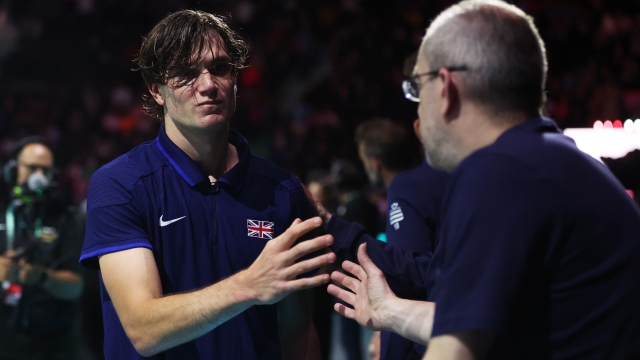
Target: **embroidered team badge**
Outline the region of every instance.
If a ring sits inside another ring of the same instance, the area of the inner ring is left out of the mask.
[[[394,202],[391,206],[389,214],[389,218],[390,224],[395,228],[393,229],[398,230],[400,227],[400,223],[403,219],[404,221],[404,216],[400,206],[399,206],[397,202]]]
[[[253,237],[265,239],[273,239],[273,231],[274,223],[266,221],[250,220],[248,218],[247,222],[248,236]]]

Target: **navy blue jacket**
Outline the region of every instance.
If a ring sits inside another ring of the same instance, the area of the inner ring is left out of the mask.
[[[387,197],[388,204],[386,230],[387,242],[406,251],[414,251],[424,255],[434,252],[437,241],[437,233],[441,218],[440,209],[443,197],[448,184],[449,174],[433,168],[425,160],[420,166],[397,174],[388,188]],[[415,343],[395,333],[383,331],[381,335],[380,356],[381,360],[392,360],[403,359],[407,360],[422,359],[426,349],[424,345]]]

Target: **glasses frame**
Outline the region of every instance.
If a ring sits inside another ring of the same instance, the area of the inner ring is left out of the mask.
[[[465,66],[453,66],[451,67],[442,67],[425,73],[419,74],[414,75],[410,77],[402,82],[402,89],[404,93],[405,98],[411,101],[416,102],[420,102],[419,94],[420,90],[420,84],[417,79],[424,76],[434,77],[438,75],[441,69],[445,69],[450,72],[461,71],[467,71],[469,67]]]
[[[44,176],[49,177],[53,176],[53,175],[55,171],[55,167],[53,166],[42,166],[40,165],[27,163],[19,161],[17,165],[25,167],[26,168],[30,175],[38,171],[39,169],[43,174]]]

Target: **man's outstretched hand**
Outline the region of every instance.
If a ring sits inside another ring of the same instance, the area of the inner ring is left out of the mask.
[[[297,219],[292,224],[283,234],[272,240],[268,241],[262,252],[249,268],[238,274],[245,290],[251,293],[250,297],[255,304],[272,304],[277,302],[294,291],[314,287],[327,283],[330,279],[329,274],[321,274],[311,277],[297,278],[297,276],[319,268],[335,261],[336,257],[334,253],[325,253],[319,256],[295,263],[297,260],[316,251],[327,247],[333,243],[333,238],[329,235],[324,235],[305,241],[293,246],[297,239],[322,225],[322,221],[318,216],[304,221]]]
[[[334,304],[334,309],[345,317],[356,320],[361,325],[372,330],[388,330],[389,325],[385,317],[393,302],[397,298],[390,288],[382,272],[372,261],[366,252],[366,242],[358,248],[358,260],[361,266],[347,260],[343,264],[343,269],[357,277],[357,279],[336,271],[331,274],[331,279],[352,291],[345,290],[332,284],[328,285],[328,292],[352,306],[353,309],[339,303]]]

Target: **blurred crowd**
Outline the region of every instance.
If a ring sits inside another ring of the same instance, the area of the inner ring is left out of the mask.
[[[168,13],[183,8],[195,8],[229,15],[234,28],[251,44],[250,67],[240,75],[237,110],[231,124],[248,138],[254,152],[275,162],[305,179],[311,169],[328,169],[336,159],[357,158],[352,129],[361,121],[373,117],[387,117],[408,124],[415,118],[415,105],[405,100],[400,89],[404,60],[416,49],[430,19],[452,1],[399,0],[392,3],[354,0],[312,1],[280,0],[201,1],[171,0],[0,0],[0,159],[4,159],[16,140],[28,134],[40,134],[56,144],[60,188],[70,201],[79,205],[85,199],[88,179],[97,168],[137,145],[154,138],[159,124],[141,111],[140,99],[145,90],[139,73],[132,71],[134,58],[142,38],[152,25]],[[548,112],[563,127],[591,126],[594,120],[640,118],[640,1],[615,1],[593,0],[554,1],[522,0],[515,3],[534,16],[546,43],[549,57]]]

